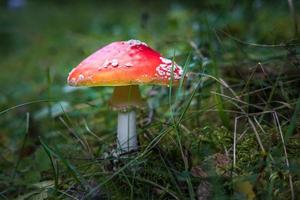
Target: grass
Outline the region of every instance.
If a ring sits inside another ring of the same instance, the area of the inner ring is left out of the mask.
[[[189,1],[182,3],[173,1],[157,2],[123,1],[116,5],[106,2],[91,1],[91,4],[81,2],[29,1],[25,8],[10,11],[0,4],[0,85],[0,199],[192,199],[297,199],[300,192],[299,165],[300,139],[299,130],[299,88],[300,84],[299,61],[299,36],[295,35],[295,26],[288,2],[240,2],[220,1],[199,2]],[[71,88],[66,86],[66,77],[71,68],[98,48],[114,40],[127,40],[133,38],[142,40],[183,66],[187,79],[181,81],[178,87],[141,86],[143,96],[148,96],[148,109],[138,111],[138,133],[140,149],[137,153],[123,157],[118,163],[110,154],[116,146],[116,130],[117,114],[110,109],[107,102],[112,92],[112,88]],[[294,1],[294,11],[300,6],[298,2]]]

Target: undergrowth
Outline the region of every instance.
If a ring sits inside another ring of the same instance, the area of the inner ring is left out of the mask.
[[[241,2],[180,3],[168,1],[160,4],[135,2],[130,14],[123,10],[126,2],[114,7],[109,3],[95,3],[91,5],[77,2],[73,4],[53,2],[40,3],[32,0],[23,10],[16,12],[1,7],[0,22],[6,29],[0,28],[1,43],[6,45],[8,49],[0,48],[3,57],[0,63],[4,67],[0,77],[1,88],[0,101],[0,199],[200,199],[297,199],[300,193],[299,160],[300,144],[299,113],[300,107],[299,38],[294,33],[287,5],[279,2],[277,7],[268,2],[253,3]],[[117,159],[110,154],[116,149],[116,113],[110,109],[107,102],[113,88],[71,88],[65,85],[67,73],[71,68],[96,49],[114,40],[123,40],[131,38],[141,39],[182,65],[187,78],[176,87],[141,86],[143,96],[147,98],[148,108],[138,111],[138,128],[139,150]],[[248,10],[257,11],[255,15]]]

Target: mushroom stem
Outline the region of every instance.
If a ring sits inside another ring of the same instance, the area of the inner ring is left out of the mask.
[[[136,115],[135,111],[132,110],[128,112],[119,112],[118,115],[118,127],[117,131],[118,145],[118,149],[122,152],[128,152],[132,150],[136,150],[137,148],[137,143],[136,124]]]
[[[130,85],[126,86],[115,86],[113,94],[110,100],[110,106],[114,109],[118,111],[118,121],[117,136],[118,148],[122,154],[122,152],[128,152],[132,150],[136,150],[138,148],[137,144],[136,123],[136,117],[135,108],[140,108],[144,106],[146,102],[142,98],[139,89],[138,85]]]

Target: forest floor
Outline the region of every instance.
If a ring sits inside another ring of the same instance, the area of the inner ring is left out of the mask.
[[[299,1],[289,7],[288,1],[269,2],[256,0],[231,2],[223,1],[211,1],[203,2],[189,1],[182,3],[171,1],[158,2],[126,1],[115,3],[77,1],[70,3],[66,1],[28,1],[24,8],[12,10],[0,4],[0,199],[207,199],[299,199],[300,189],[300,95],[300,58],[299,19],[293,17],[293,10],[300,10]],[[65,83],[69,72],[82,60],[101,47],[113,41],[128,40],[133,38],[141,40],[182,66],[188,77],[179,87],[141,86],[142,96],[147,98],[148,108],[137,111],[139,151],[123,157],[118,162],[110,154],[116,147],[117,114],[108,106],[113,87],[72,88]]]

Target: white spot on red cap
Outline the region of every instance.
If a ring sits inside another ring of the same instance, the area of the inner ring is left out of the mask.
[[[113,67],[117,67],[118,65],[118,60],[117,59],[113,59],[111,62],[111,64]]]
[[[78,77],[77,82],[84,80],[85,76],[84,78],[84,75],[80,74]]]
[[[169,59],[165,59],[167,58],[160,57],[160,59],[163,63],[167,64],[171,64],[173,62]]]
[[[161,57],[160,56],[160,60],[163,62],[156,67],[156,72],[155,76],[170,80],[172,76],[173,77],[177,80],[181,78],[182,72],[183,71],[182,68],[175,63],[172,63],[172,61],[168,59]]]
[[[143,42],[142,42],[139,40],[133,39],[131,39],[126,42],[126,43],[132,46],[139,45],[149,46],[145,43]]]
[[[103,65],[104,68],[107,68],[110,63],[108,60],[106,60]]]
[[[131,63],[126,63],[125,66],[128,67],[132,67],[134,65]]]
[[[68,80],[68,84],[72,86],[76,86],[77,84],[77,82],[75,78],[70,79]]]

